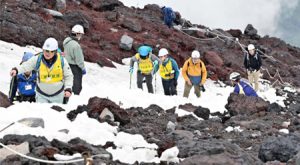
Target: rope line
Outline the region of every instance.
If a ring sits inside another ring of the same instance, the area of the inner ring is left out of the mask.
[[[245,45],[240,43],[238,38],[227,36],[218,30],[215,29],[214,32],[208,28],[204,29],[200,29],[200,30],[204,30],[207,32],[212,34],[216,36],[216,37],[213,38],[203,39],[192,36],[181,30],[187,30],[185,29],[176,29],[175,27],[175,29],[192,38],[197,40],[204,41],[210,41],[218,39],[224,42],[226,42],[225,40],[220,37],[222,37],[227,39],[239,45],[243,52],[247,52],[245,48],[246,47]],[[276,79],[274,78],[278,77],[271,85],[272,87],[277,83],[283,86],[292,86],[290,83],[283,81],[282,77],[280,74],[278,69],[276,69],[276,73],[272,76],[267,68],[260,67],[262,71],[266,71],[267,75],[272,79]],[[256,49],[261,55],[275,62],[277,62],[282,63],[276,59],[272,56],[265,53],[257,49]],[[184,24],[186,21],[186,20],[182,23]]]
[[[85,161],[85,159],[83,158],[71,160],[63,161],[57,161],[45,160],[32,157],[26,155],[14,150],[7,146],[2,143],[0,143],[0,147],[1,146],[6,149],[24,158],[38,162],[42,163],[55,164],[69,164],[79,162]],[[98,157],[104,157],[106,158],[110,156],[107,154],[99,154],[91,156],[91,158]]]

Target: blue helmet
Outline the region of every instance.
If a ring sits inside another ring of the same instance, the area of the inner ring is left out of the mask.
[[[141,46],[140,48],[139,46],[138,53],[142,56],[147,56],[152,50],[153,49],[149,46]]]
[[[30,52],[24,52],[23,58],[22,59],[22,63],[28,60],[32,57],[34,56],[34,54]]]

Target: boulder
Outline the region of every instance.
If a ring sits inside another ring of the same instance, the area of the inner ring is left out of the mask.
[[[135,19],[131,19],[125,18],[127,19],[124,19],[121,25],[122,25],[122,27],[126,28],[131,31],[136,32],[140,32],[142,31],[142,27],[140,23]]]
[[[25,118],[18,120],[18,122],[27,126],[30,127],[34,128],[39,127],[44,128],[44,120],[41,118]]]
[[[223,60],[216,52],[212,51],[206,51],[208,52],[204,52],[204,58],[206,62],[207,60],[207,64],[205,65],[209,64],[212,65],[216,67],[220,67],[224,65],[224,61]]]
[[[116,22],[117,21],[119,16],[117,12],[107,12],[105,16],[106,19],[112,22]]]
[[[257,161],[256,161],[252,158],[246,157],[246,155],[242,155],[236,156],[238,155],[227,153],[229,152],[225,152],[223,153],[212,155],[200,155],[202,154],[192,156],[184,159],[180,164],[183,165],[199,165],[203,164],[208,165],[217,165],[215,164],[222,165],[228,165],[247,164],[252,164],[261,165],[264,163]]]
[[[292,133],[294,134],[290,134],[278,137],[274,137],[274,136],[267,139],[260,145],[258,157],[264,162],[277,160],[282,162],[286,162],[294,156],[300,151],[300,134],[296,134]]]
[[[264,101],[262,98],[242,95],[233,93],[231,93],[228,99],[228,103],[225,106],[226,110],[227,109],[231,116],[240,115],[253,115],[262,112],[262,113],[266,112],[269,106],[269,102]]]
[[[208,120],[210,115],[210,110],[208,108],[204,108],[200,106],[198,107],[197,108],[194,112],[195,114],[196,115],[201,118],[205,120]]]
[[[125,34],[125,36],[124,34],[121,38],[121,40],[119,45],[121,49],[126,50],[128,51],[132,49],[133,41],[134,41],[133,38]]]
[[[258,33],[257,29],[253,27],[253,25],[252,24],[248,24],[245,29],[244,32],[244,34],[248,36],[252,39],[258,39],[261,37],[256,33]]]
[[[180,104],[178,108],[182,109],[189,112],[194,112],[197,108],[198,107],[193,105],[190,103],[186,103],[188,104],[181,105]]]
[[[10,106],[11,105],[12,105],[9,100],[7,95],[6,95],[0,91],[0,107],[2,107],[6,108]]]
[[[240,38],[242,34],[242,31],[238,29],[232,29],[225,31],[227,32],[233,36],[233,37]]]
[[[95,97],[89,99],[87,107],[88,107],[88,116],[93,118],[98,119],[103,110],[106,108],[112,113],[114,114],[114,117],[116,121],[120,122],[121,125],[124,125],[130,122],[130,119],[128,114],[125,110],[121,108],[113,102],[107,99]]]
[[[275,103],[273,103],[269,105],[267,110],[268,112],[279,113],[282,111],[283,111],[283,106],[282,108],[279,104]]]
[[[80,0],[81,2],[89,7],[90,7],[94,10],[102,12],[107,11],[113,11],[116,7],[121,6],[123,6],[122,2],[121,2],[117,0]]]
[[[64,14],[63,19],[67,26],[69,27],[68,31],[70,32],[72,27],[77,24],[79,24],[83,26],[85,31],[85,33],[89,30],[90,26],[90,22],[88,16],[86,16],[83,12],[77,11],[69,11]]]
[[[16,151],[25,155],[29,153],[29,146],[28,142],[23,142],[25,143],[22,143],[18,145],[8,145],[6,146]],[[10,155],[14,155],[15,154],[10,151],[4,148],[1,148],[0,151],[0,162],[6,158],[6,157]]]

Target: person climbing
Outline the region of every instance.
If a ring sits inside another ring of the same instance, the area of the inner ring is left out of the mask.
[[[35,94],[36,80],[37,76],[35,71],[29,71],[18,75],[12,78],[10,85],[9,98],[10,102],[12,103],[15,101],[23,102],[24,101],[35,102],[35,98],[36,92]],[[25,62],[27,61],[34,56],[34,54],[30,52],[24,52],[20,65]]]
[[[149,93],[153,93],[153,87],[152,82],[153,76],[156,72],[158,69],[159,58],[152,54],[152,48],[149,46],[145,45],[138,47],[138,53],[134,54],[136,55],[132,57],[130,61],[130,67],[129,71],[131,75],[132,74],[134,69],[134,63],[136,62],[138,63],[137,76],[137,84],[138,88],[143,89],[143,81],[145,77],[146,81],[146,82],[148,90]]]
[[[82,37],[84,33],[84,29],[83,26],[76,24],[78,25],[73,26],[72,30],[71,35],[64,40],[63,43],[65,58],[68,62],[72,71],[73,75],[74,75],[73,84],[72,90],[75,95],[79,95],[82,89],[82,78],[86,73],[86,71],[84,63],[84,57],[82,49],[79,43],[79,42]]]
[[[173,23],[176,17],[176,16],[172,8],[170,7],[164,7],[166,6],[162,7],[162,11],[164,18],[164,22],[169,28],[173,27]]]
[[[257,93],[256,92],[251,86],[251,85],[247,83],[247,80],[241,78],[241,77],[240,73],[236,72],[232,72],[229,77],[234,87],[234,91],[233,92],[237,94],[243,94],[247,96],[251,96],[258,97]]]
[[[254,84],[254,88],[256,92],[257,91],[259,90],[259,83],[258,81],[261,73],[260,70],[262,65],[262,61],[260,55],[253,44],[249,44],[245,53],[244,61],[244,65],[247,71],[249,83]]]
[[[179,69],[177,63],[174,59],[169,56],[169,53],[167,49],[165,48],[161,48],[159,51],[159,55],[158,55],[161,61],[160,62],[159,69],[159,73],[162,79],[162,83],[165,95],[177,95],[177,89],[176,91],[178,76],[179,78]]]
[[[36,101],[40,103],[63,103],[64,97],[68,98],[72,95],[73,75],[70,68],[68,63],[57,51],[58,47],[58,43],[56,39],[52,38],[47,38],[42,46],[43,52],[31,58],[18,67],[14,67],[10,72],[10,76],[16,76],[19,72],[19,74],[35,70],[37,74],[36,95]]]
[[[191,57],[187,60],[185,62],[182,69],[182,74],[185,81],[183,98],[184,97],[188,98],[191,88],[194,87],[194,92],[197,97],[200,97],[201,95],[201,91],[205,92],[204,84],[207,78],[207,74],[206,67],[204,63],[200,58],[200,52],[196,50],[194,50],[191,55]]]

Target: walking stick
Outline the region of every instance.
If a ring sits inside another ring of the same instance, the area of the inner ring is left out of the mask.
[[[130,84],[129,89],[131,89],[131,85],[132,77],[132,73],[130,73]]]
[[[155,95],[156,93],[156,73],[155,75]]]

